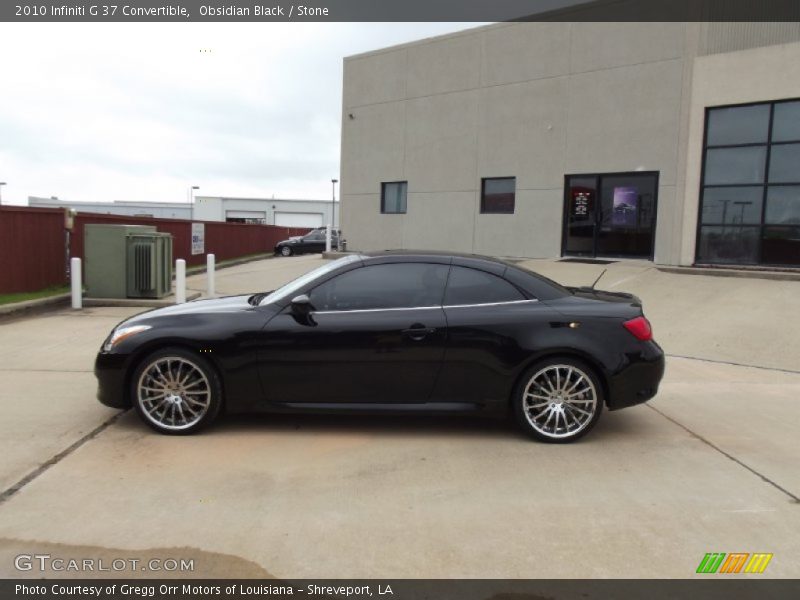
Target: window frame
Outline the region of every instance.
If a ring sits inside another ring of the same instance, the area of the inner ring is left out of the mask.
[[[464,265],[451,264],[445,284],[442,299],[442,308],[459,308],[489,306],[505,305],[532,302],[538,302],[538,298],[529,298],[530,294],[520,288],[515,284],[502,275],[482,269]],[[453,272],[455,268],[470,270],[474,271],[497,278],[506,283],[520,294],[521,300],[512,300],[489,302],[480,302],[465,304],[461,303],[457,304],[446,304],[448,289]]]
[[[497,176],[493,177],[482,177],[481,180],[480,210],[480,214],[515,214],[516,206],[516,199],[517,187],[516,176]],[[514,183],[514,188],[512,206],[511,210],[509,211],[486,210],[486,181],[505,180],[510,178]]]
[[[395,181],[387,181],[381,182],[381,197],[380,214],[407,214],[408,206],[408,180],[397,180]],[[405,184],[405,190],[403,206],[404,210],[400,211],[386,211],[386,185]]]
[[[704,108],[704,126],[702,146],[702,156],[697,213],[694,260],[694,265],[712,265],[733,266],[740,265],[778,267],[784,268],[794,266],[800,267],[800,263],[768,263],[763,261],[763,250],[764,234],[766,229],[792,228],[792,224],[778,225],[766,223],[767,203],[770,188],[800,186],[800,176],[798,181],[773,183],[769,182],[772,151],[774,147],[800,143],[800,139],[790,139],[773,141],[773,130],[775,119],[775,108],[782,104],[800,102],[800,97],[774,100],[710,106]],[[733,144],[708,144],[710,115],[714,110],[750,107],[750,106],[769,105],[769,114],[767,136],[765,142],[753,142]],[[761,188],[761,214],[759,223],[746,224],[703,223],[703,210],[706,190],[725,187],[732,188],[754,187]],[[746,147],[765,147],[764,177],[760,183],[725,183],[705,184],[708,150]],[[736,227],[742,229],[746,228],[757,230],[758,236],[754,262],[716,262],[700,258],[702,227]]]

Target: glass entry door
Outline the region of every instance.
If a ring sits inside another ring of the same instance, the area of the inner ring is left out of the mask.
[[[566,176],[565,188],[564,228],[562,253],[567,256],[644,258],[651,260],[653,256],[657,201],[658,172],[634,172],[624,173]]]

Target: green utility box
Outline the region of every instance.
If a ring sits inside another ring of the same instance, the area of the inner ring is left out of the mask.
[[[87,224],[84,229],[84,270],[88,297],[101,298],[159,298],[170,294],[172,275],[172,235],[165,233],[157,232],[155,226]]]
[[[172,281],[172,236],[167,233],[156,232],[143,234],[135,233],[127,235],[127,296],[131,298],[161,298],[170,294]]]

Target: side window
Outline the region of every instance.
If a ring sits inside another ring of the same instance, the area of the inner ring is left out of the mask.
[[[303,239],[306,241],[323,241],[325,238],[325,234],[318,232],[314,231],[307,234]]]
[[[483,271],[453,265],[448,281],[444,304],[448,306],[505,302],[525,300],[523,294],[505,279]]]
[[[310,295],[312,305],[319,311],[338,311],[391,308],[408,308],[441,305],[448,269],[447,265],[419,263],[393,263],[356,268],[330,280],[313,289]]]

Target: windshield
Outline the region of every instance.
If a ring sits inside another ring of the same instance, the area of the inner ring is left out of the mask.
[[[285,299],[290,296],[310,282],[317,278],[338,268],[343,265],[361,260],[360,255],[349,255],[333,261],[332,261],[317,268],[284,285],[271,293],[260,301],[258,305],[264,305],[274,303]]]

